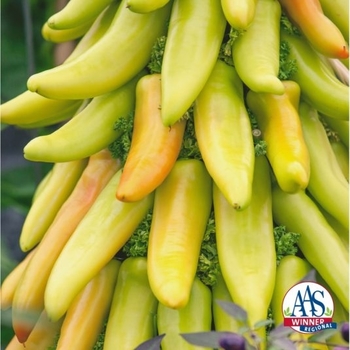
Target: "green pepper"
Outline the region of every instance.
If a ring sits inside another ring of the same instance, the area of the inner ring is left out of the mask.
[[[302,101],[299,106],[299,113],[303,131],[304,138],[308,148],[310,156],[310,179],[307,189],[321,206],[339,221],[344,227],[349,228],[349,185],[341,169],[334,153],[323,125],[319,119],[317,110],[312,107],[307,103]]]
[[[157,326],[159,334],[166,334],[161,343],[162,350],[172,350],[176,349],[187,350],[210,350],[205,348],[192,345],[187,342],[181,337],[180,333],[186,333],[210,331],[211,329],[212,317],[211,305],[212,297],[210,289],[206,286],[196,277],[193,282],[189,300],[186,306],[178,310],[175,310],[166,306],[161,303],[158,304],[157,317]]]
[[[50,319],[57,320],[66,312],[73,299],[79,292],[114,256],[123,246],[153,205],[154,193],[150,194],[138,202],[127,203],[117,200],[115,196],[115,190],[119,183],[122,170],[120,169],[111,179],[100,193],[94,203],[79,224],[59,255],[51,271],[46,287],[44,299],[46,309]]]
[[[300,89],[298,84],[293,81],[282,81],[285,88],[285,93],[281,95],[248,91],[246,100],[248,106],[256,118],[262,134],[262,139],[266,141],[267,145],[267,149],[266,154],[278,183],[283,190],[290,193],[306,188],[309,182],[310,172],[310,160],[309,153],[304,138],[298,112]]]
[[[297,283],[301,281],[307,274],[312,268],[309,262],[303,258],[293,255],[286,255],[281,259],[276,271],[276,277],[275,286],[271,302],[272,315],[274,320],[275,326],[283,324],[284,319],[282,307],[284,297],[288,290]]]
[[[233,302],[232,298],[224,280],[222,275],[218,273],[216,284],[212,288],[212,307],[214,327],[215,331],[228,331],[237,333],[239,330],[241,325],[236,319],[224,311],[218,303],[218,301]]]
[[[252,90],[256,92],[263,92],[277,94],[283,94],[284,90],[284,86],[278,77],[279,69],[280,33],[280,26],[281,6],[277,0],[259,0],[256,4],[254,19],[251,24],[243,34],[233,41],[232,48],[232,55],[234,65],[238,74],[244,83]]]
[[[348,310],[349,300],[349,260],[348,251],[340,238],[327,221],[311,198],[302,190],[294,194],[289,194],[283,191],[276,184],[272,191],[273,217],[276,224],[286,226],[287,230],[300,233],[298,245],[302,253],[309,262],[329,285],[344,307]]]
[[[194,103],[194,120],[195,132],[199,148],[204,162],[209,173],[230,204],[237,209],[242,210],[250,204],[255,160],[253,139],[251,129],[250,119],[243,100],[243,84],[234,68],[218,60],[206,84]]]
[[[20,236],[19,242],[22,251],[27,252],[39,243],[54,219],[63,204],[70,195],[84,170],[89,160],[85,158],[70,162],[58,163],[54,164],[50,178],[40,194],[33,203],[25,219]]]
[[[331,127],[331,129],[335,131],[343,143],[349,148],[349,129],[350,131],[349,125],[349,121],[336,119],[334,118],[328,117],[319,113],[320,117],[325,121],[327,125]]]
[[[175,0],[172,9],[162,64],[162,101],[161,106],[162,118],[164,125],[171,126],[184,115],[200,92],[209,76],[216,62],[224,36],[224,32],[226,27],[226,21],[221,6],[220,0]]]
[[[298,68],[294,74],[289,78],[299,84],[301,91],[301,97],[321,113],[332,118],[343,120],[349,120],[349,87],[341,82],[329,68],[324,61],[312,48],[304,38],[287,34],[283,29],[281,32],[281,40],[286,41],[290,47],[290,59],[295,59]]]
[[[137,82],[146,72],[142,72],[135,77],[129,82],[120,88],[112,92],[93,98],[89,104],[72,119],[52,133],[47,135],[37,137],[31,140],[24,148],[24,157],[29,160],[33,161],[48,162],[64,162],[88,157],[100,151],[105,148],[119,136],[121,132],[113,128],[114,124],[119,118],[124,117],[133,111],[136,99],[135,92]]]
[[[251,204],[245,209],[241,211],[235,210],[227,201],[216,185],[214,185],[213,198],[216,227],[216,233],[218,256],[222,274],[233,301],[247,311],[249,326],[253,327],[256,322],[266,319],[275,281],[276,263],[276,257],[273,227],[271,196],[271,187],[270,170],[266,156],[258,156],[255,161],[254,178]],[[264,328],[260,328],[257,332],[262,342],[261,348],[266,349],[266,336]]]
[[[126,84],[146,66],[150,58],[153,45],[157,38],[165,34],[167,29],[167,22],[169,18],[171,9],[171,2],[159,9],[146,14],[138,14],[131,11],[127,8],[127,0],[122,0],[117,10],[110,27],[100,40],[88,50],[75,59],[67,63],[32,75],[27,82],[28,89],[46,97],[61,99],[81,99],[90,98],[111,92]]]
[[[155,324],[154,320],[156,315],[158,302],[149,285],[147,270],[147,260],[143,257],[130,257],[125,260],[121,264],[114,293],[111,307],[107,322],[104,340],[104,350],[114,350],[118,349],[127,350],[133,350],[141,343],[153,337],[156,333]]]
[[[196,273],[201,246],[212,205],[212,181],[202,161],[194,159],[183,159],[177,161],[169,174],[162,184],[155,191],[155,195],[152,220],[150,230],[148,246],[148,273],[151,287],[158,300],[165,305],[175,309],[184,307],[189,300],[192,283]]]

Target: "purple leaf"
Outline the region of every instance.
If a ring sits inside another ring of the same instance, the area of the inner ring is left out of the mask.
[[[297,348],[293,341],[287,338],[272,338],[270,342],[269,343],[271,346],[277,348],[275,349],[292,350],[296,350]]]
[[[243,308],[236,304],[232,302],[220,300],[216,300],[216,302],[226,313],[234,318],[239,321],[246,322],[247,322],[247,313]]]
[[[162,340],[165,335],[166,334],[162,334],[144,342],[138,346],[135,350],[160,350],[160,345]]]
[[[286,327],[282,324],[278,326],[270,331],[269,336],[270,338],[274,338],[274,339],[278,338],[282,338],[287,337],[292,333],[294,332],[292,328],[288,327]]]
[[[209,331],[207,332],[183,333],[180,334],[188,343],[204,347],[217,348],[219,345],[219,341],[222,337],[233,334],[235,333],[227,332]]]

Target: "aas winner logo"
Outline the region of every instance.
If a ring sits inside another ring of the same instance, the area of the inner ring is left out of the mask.
[[[301,282],[289,289],[283,300],[282,308],[284,316],[284,326],[290,327],[296,331],[303,333],[312,333],[332,328],[337,328],[336,322],[332,322],[332,318],[334,310],[334,304],[331,294],[321,285],[314,282]]]

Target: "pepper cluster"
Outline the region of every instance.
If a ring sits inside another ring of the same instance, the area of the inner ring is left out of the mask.
[[[130,350],[160,334],[162,350],[198,349],[183,338],[180,333],[211,331],[227,331],[244,334],[247,348],[269,349],[269,338],[265,326],[255,329],[254,337],[219,307],[217,300],[233,302],[246,311],[250,329],[271,315],[276,327],[283,323],[282,300],[289,288],[315,269],[318,279],[331,293],[336,305],[333,316],[335,322],[343,323],[348,319],[349,303],[349,176],[348,1],[322,0],[295,1],[283,0],[103,0],[95,1],[70,0],[64,9],[50,17],[43,27],[43,38],[58,43],[79,38],[77,46],[63,64],[33,75],[27,81],[28,90],[0,106],[2,123],[27,128],[58,125],[53,133],[33,138],[24,148],[24,157],[31,161],[52,163],[52,169],[38,186],[20,236],[19,246],[28,255],[7,277],[2,286],[2,308],[12,308],[12,320],[15,336],[7,349],[47,349],[59,334],[56,349],[92,349],[102,329],[104,335],[102,348]],[[208,222],[213,229],[214,240],[206,247],[217,260],[216,277],[206,284],[200,277],[198,268]],[[298,234],[298,253],[281,257],[276,251],[276,236],[273,230],[278,226]],[[142,254],[122,255],[141,223],[146,227]],[[296,333],[289,338],[304,347],[310,336]],[[339,332],[328,341],[344,342]],[[232,336],[219,342],[230,348]],[[318,349],[329,349],[325,343],[316,345]]]

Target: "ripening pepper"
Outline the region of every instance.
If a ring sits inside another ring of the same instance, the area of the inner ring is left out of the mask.
[[[12,320],[15,332],[21,332],[25,340],[25,336],[21,320],[27,314],[31,314],[31,327],[34,327],[35,316],[39,316],[40,311],[44,309],[44,296],[46,285],[52,269],[60,253],[80,222],[86,214],[104,187],[120,167],[120,162],[112,158],[109,150],[102,150],[89,158],[88,163],[76,184],[72,192],[62,205],[37,247],[35,255],[33,256],[16,288],[12,308]],[[27,333],[30,332],[30,323],[26,325]]]
[[[157,315],[157,326],[159,334],[165,334],[165,335],[161,343],[162,350],[172,350],[176,349],[187,350],[209,350],[209,349],[193,345],[184,340],[180,334],[182,333],[203,332],[211,330],[212,318],[212,313],[211,309],[212,297],[210,289],[205,285],[196,277],[193,281],[191,288],[190,296],[187,305],[177,310],[168,307],[161,303],[158,304]]]
[[[160,108],[161,100],[161,74],[152,74],[141,77],[136,86],[136,102],[132,135],[130,148],[116,193],[117,199],[127,202],[133,202],[141,199],[156,189],[164,180],[171,170],[179,154],[183,139],[186,123],[185,119],[180,120],[170,127],[165,127],[162,121]]]
[[[259,129],[261,130],[263,140],[267,142],[267,149],[266,154],[278,183],[283,190],[290,193],[306,188],[309,182],[310,174],[310,163],[309,152],[305,142],[298,112],[300,92],[300,88],[298,84],[293,81],[282,81],[286,91],[281,95],[262,93],[257,93],[250,90],[247,94],[246,102],[248,106],[253,113],[257,120]]]
[[[226,19],[229,24],[234,28],[240,30],[246,30],[251,24],[254,18],[256,8],[257,0],[221,0],[221,5]]]
[[[104,340],[104,350],[133,350],[143,342],[150,339],[156,335],[155,318],[157,311],[158,301],[150,288],[147,271],[147,259],[144,257],[130,257],[125,260],[121,264],[110,310],[107,322]]]
[[[58,350],[79,349],[92,349],[101,331],[110,310],[113,294],[121,264],[118,260],[112,259],[105,267],[100,270],[96,276],[92,278],[74,300],[68,309],[63,321],[60,331],[60,334],[56,349]]]
[[[52,269],[46,286],[44,298],[45,306],[50,319],[57,320],[64,314],[75,297],[97,272],[110,261],[126,242],[153,205],[154,193],[150,194],[140,201],[129,203],[118,201],[115,197],[115,189],[120,181],[121,168],[109,181],[100,193],[89,210],[81,221],[60,253]]]
[[[194,159],[183,159],[176,162],[170,173],[164,181],[155,191],[155,195],[152,220],[150,230],[148,246],[148,275],[152,291],[160,302],[169,307],[176,309],[184,307],[188,302],[194,277],[196,273],[201,246],[212,205],[212,181],[202,161]]]
[[[324,14],[320,1],[321,0],[310,0],[306,1],[302,0],[279,0],[288,17],[300,30],[316,51],[325,56],[333,58],[349,58],[348,44],[339,28]]]
[[[55,163],[53,166],[51,175],[49,181],[43,190],[33,203],[25,219],[20,236],[19,243],[21,248],[24,252],[28,251],[38,244],[51,224],[62,205],[72,192],[87,164],[88,159],[84,158],[75,161],[60,163]]]

